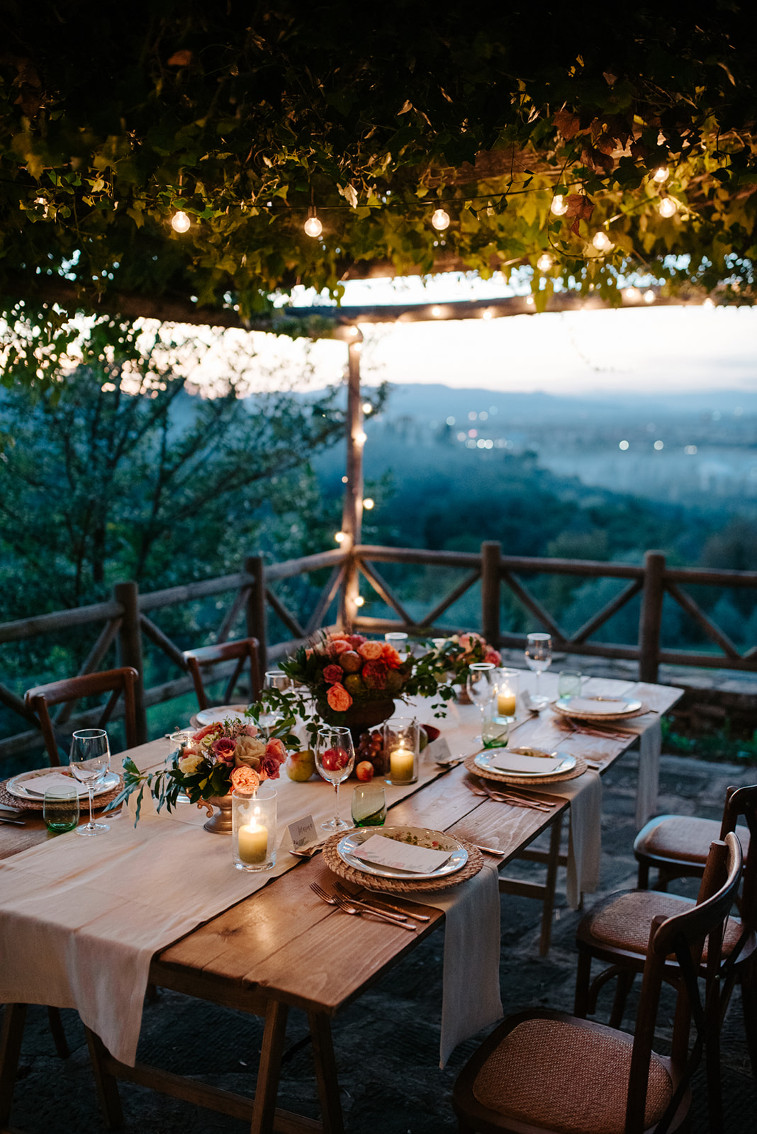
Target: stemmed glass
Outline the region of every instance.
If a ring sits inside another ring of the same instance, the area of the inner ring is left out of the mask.
[[[548,703],[548,697],[539,694],[540,674],[550,666],[552,659],[552,644],[550,635],[545,633],[532,633],[527,636],[527,642],[525,650],[525,659],[529,668],[536,673],[535,688],[534,692],[531,696],[531,703],[534,708],[540,709],[545,707]]]
[[[333,831],[349,829],[350,824],[341,819],[338,813],[339,805],[339,784],[352,773],[355,762],[355,753],[353,741],[349,728],[342,726],[335,726],[318,729],[315,751],[315,765],[321,777],[334,785],[336,797],[334,818],[321,823],[323,829]]]
[[[265,672],[264,679],[264,690],[276,690],[282,692],[287,690],[291,684],[291,680],[282,670],[273,670]],[[258,723],[265,731],[267,738],[271,728],[277,724],[282,718],[282,713],[270,705],[264,705],[264,709],[260,713],[258,717]]]
[[[485,707],[494,694],[495,666],[491,663],[472,663],[469,667],[469,672],[466,684],[467,691],[472,701],[477,704],[483,715]]]
[[[87,786],[89,803],[89,821],[85,826],[77,828],[77,834],[84,836],[93,836],[109,829],[109,824],[99,822],[95,823],[93,817],[93,804],[94,786],[104,778],[110,767],[110,751],[107,733],[102,729],[86,729],[73,732],[70,756],[70,769],[75,778]]]

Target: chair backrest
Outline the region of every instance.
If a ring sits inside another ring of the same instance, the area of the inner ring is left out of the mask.
[[[635,1134],[643,1130],[649,1073],[660,994],[668,958],[674,954],[682,976],[679,983],[673,1031],[671,1058],[676,1086],[672,1100],[655,1130],[664,1134],[686,1095],[691,1077],[700,1058],[708,1027],[721,1011],[718,980],[707,980],[707,1002],[703,1004],[698,972],[706,939],[708,972],[715,972],[720,964],[724,923],[735,900],[741,874],[743,858],[739,839],[731,832],[722,840],[711,844],[702,884],[696,905],[667,919],[660,915],[654,919],[651,927],[635,1031],[627,1100],[626,1134]],[[691,1041],[693,1019],[695,1039]]]
[[[55,725],[49,713],[49,706],[65,703],[73,703],[83,698],[99,696],[110,692],[110,697],[100,711],[95,723],[96,727],[105,727],[120,696],[124,697],[124,722],[127,748],[138,745],[136,713],[135,686],[139,676],[137,670],[131,667],[122,667],[111,670],[87,674],[50,683],[29,689],[25,694],[25,703],[37,716],[47,752],[52,766],[59,766],[61,752],[66,753],[65,747],[59,743]]]
[[[721,828],[720,838],[724,839],[728,832],[735,831],[739,821],[744,820],[750,834],[749,846],[744,863],[742,886],[739,904],[744,933],[748,934],[757,930],[757,784],[738,788],[728,787],[726,794],[726,800]]]
[[[184,651],[183,656],[192,677],[200,710],[210,707],[201,671],[218,663],[236,659],[237,663],[226,686],[223,703],[230,703],[234,688],[247,662],[249,662],[250,686],[250,700],[254,701],[258,698],[261,688],[261,681],[259,661],[259,642],[257,638],[252,637]]]

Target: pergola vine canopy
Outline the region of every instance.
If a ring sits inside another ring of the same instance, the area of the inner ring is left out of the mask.
[[[755,79],[757,66],[750,6],[714,1],[705,8],[650,5],[606,8],[500,3],[475,7],[407,0],[374,5],[277,3],[62,3],[3,3],[0,55],[0,288],[7,311],[18,301],[155,313],[170,303],[173,317],[202,308],[244,320],[269,307],[271,295],[302,283],[337,294],[341,280],[373,273],[473,269],[483,274],[530,265],[536,303],[545,306],[556,285],[616,295],[618,281],[634,271],[664,281],[668,289],[697,288],[741,300],[751,297],[757,174]],[[303,231],[308,214],[315,212],[324,230],[314,239]],[[436,208],[449,214],[449,227],[436,230],[430,220]],[[175,232],[170,221],[179,210],[190,220],[188,231]]]

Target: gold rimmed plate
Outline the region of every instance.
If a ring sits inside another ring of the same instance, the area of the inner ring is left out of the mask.
[[[554,711],[568,718],[583,720],[604,721],[622,720],[644,714],[645,708],[641,701],[637,699],[628,700],[623,698],[593,697],[582,696],[558,699],[553,706]]]
[[[339,857],[348,867],[371,876],[410,882],[439,879],[463,869],[468,860],[468,852],[458,839],[446,833],[418,827],[385,827],[378,828],[358,828],[348,832],[338,842],[336,850]],[[436,870],[426,873],[398,869],[378,863],[367,862],[354,853],[369,838],[375,834],[425,848],[449,852],[449,856]]]
[[[533,748],[522,748],[485,750],[475,756],[473,762],[477,770],[484,775],[494,774],[498,777],[514,776],[519,779],[532,777],[540,781],[551,778],[560,779],[573,772],[577,765],[576,756],[555,751],[551,752]]]
[[[6,792],[17,799],[41,805],[44,795],[44,788],[41,784],[36,789],[34,781],[42,777],[46,777],[55,769],[48,768],[22,773],[9,779],[4,786]],[[95,784],[93,795],[97,797],[114,791],[121,784],[121,777],[117,772],[111,771]],[[80,787],[79,782],[71,777],[73,786]],[[82,793],[82,798],[86,799],[86,789]]]

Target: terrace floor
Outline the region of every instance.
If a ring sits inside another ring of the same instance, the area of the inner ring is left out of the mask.
[[[346,1128],[352,1134],[453,1134],[456,1124],[449,1100],[453,1081],[483,1035],[458,1047],[445,1070],[438,1070],[439,1016],[442,933],[425,941],[383,980],[335,1020],[334,1032]],[[242,1093],[252,1094],[262,1031],[259,1020],[171,993],[164,993],[146,1006],[139,1057]],[[62,1014],[73,1053],[65,1062],[55,1056],[43,1009],[34,1008],[28,1022],[12,1118],[14,1130],[35,1134],[88,1134],[106,1129],[95,1098],[82,1029],[74,1012]],[[547,959],[537,957],[539,910],[532,900],[502,898],[501,986],[506,1013],[531,1004],[571,1010],[575,969],[574,930],[580,915],[566,908],[563,894],[558,894],[552,949]],[[726,785],[755,782],[757,769],[662,756],[660,809],[719,818]],[[632,851],[636,756],[631,751],[607,775],[604,795],[602,893],[634,885],[636,871]],[[120,1084],[127,1129],[142,1134],[199,1134],[243,1131],[247,1124],[126,1084]],[[743,1033],[740,996],[737,990],[725,1021],[722,1062],[726,1104],[725,1129],[729,1134],[754,1134],[757,1082],[752,1076]],[[281,1106],[317,1117],[318,1111],[304,1016],[292,1012],[288,1033],[288,1050],[279,1097]],[[700,1072],[695,1088],[693,1134],[703,1134],[709,1128]],[[662,1010],[657,1045],[663,1051],[669,1034],[670,1015]]]

